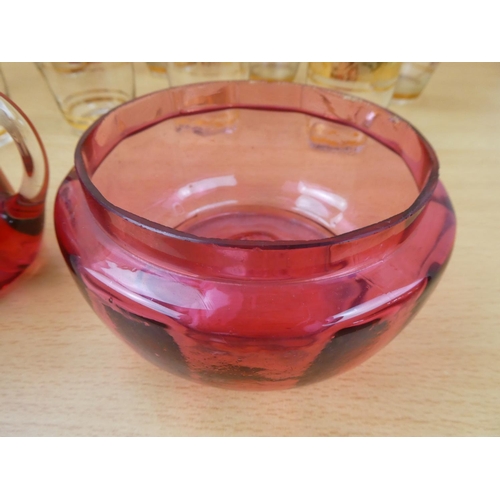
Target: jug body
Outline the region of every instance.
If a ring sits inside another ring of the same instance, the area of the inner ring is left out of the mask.
[[[18,190],[12,185],[7,174],[12,165],[3,163],[12,161],[10,156],[2,155],[2,147],[0,147],[0,289],[14,280],[33,262],[39,250],[43,231],[45,202],[48,182],[48,161],[42,142],[35,128],[23,111],[5,95],[0,92],[0,127],[3,128],[20,155],[23,170],[21,184]]]

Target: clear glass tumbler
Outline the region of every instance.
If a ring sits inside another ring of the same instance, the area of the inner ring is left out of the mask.
[[[250,71],[250,79],[254,80],[275,81],[287,81],[291,82],[295,79],[300,63],[296,62],[254,62],[249,63]]]
[[[153,76],[163,78],[167,78],[168,69],[167,68],[167,62],[146,62],[148,69]]]
[[[416,62],[412,63],[403,63],[393,96],[392,97],[392,101],[398,103],[404,103],[412,101],[419,97],[431,78],[439,63],[433,62]]]
[[[401,63],[395,62],[309,62],[307,70],[307,83],[329,88],[357,96],[383,106],[387,106],[391,100],[399,74]]]
[[[38,65],[65,119],[71,126],[80,131],[87,129],[94,121],[115,107],[135,97],[135,81],[133,64],[125,62],[45,62]]]
[[[201,82],[233,80],[240,80],[248,78],[248,63],[234,62],[169,62],[167,64],[169,81],[171,86],[177,86]]]

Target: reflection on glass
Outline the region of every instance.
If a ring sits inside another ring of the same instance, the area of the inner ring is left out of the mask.
[[[9,142],[10,142],[11,138],[10,137],[6,132],[4,128],[0,126],[0,147],[4,145]],[[0,68],[0,93],[2,93],[8,96],[8,92],[6,83],[2,73],[1,66]]]
[[[319,149],[336,150],[340,152],[360,152],[366,143],[367,137],[365,134],[351,127],[347,127],[343,125],[312,118],[309,123],[309,138],[312,146]]]
[[[349,223],[344,218],[348,205],[347,200],[338,194],[322,186],[300,181],[297,183],[288,183],[284,190],[294,190],[298,194],[294,204],[294,211],[306,216],[314,220],[318,223],[327,228],[334,234],[339,234],[356,228]]]
[[[238,110],[228,109],[230,110],[216,111],[210,113],[195,115],[182,116],[175,119],[176,126],[176,130],[180,131],[184,129],[189,129],[198,135],[207,136],[222,133],[232,133],[236,128],[239,114]]]

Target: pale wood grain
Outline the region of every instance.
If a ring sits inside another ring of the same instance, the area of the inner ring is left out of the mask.
[[[41,133],[49,156],[51,175],[44,248],[36,264],[0,300],[0,435],[98,435],[237,436],[302,435],[325,436],[348,435],[500,435],[500,318],[498,306],[500,279],[498,256],[500,197],[500,125],[500,64],[441,64],[419,102],[391,108],[412,122],[434,145],[441,161],[441,176],[453,200],[458,219],[458,234],[454,254],[442,281],[421,312],[395,341],[360,367],[337,378],[301,389],[263,393],[225,391],[194,384],[162,372],[137,356],[102,325],[79,294],[59,252],[53,229],[52,213],[55,190],[72,165],[74,149],[78,138],[64,121],[34,64],[1,64],[13,99],[25,110]],[[144,65],[138,65],[138,93],[166,86],[166,82],[150,81]]]

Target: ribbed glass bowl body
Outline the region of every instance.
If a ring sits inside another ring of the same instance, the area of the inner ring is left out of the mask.
[[[280,389],[304,385],[336,375],[364,361],[393,339],[416,313],[437,282],[451,254],[455,233],[455,218],[448,195],[438,179],[438,161],[430,145],[408,122],[371,103],[325,89],[281,82],[275,83],[234,81],[206,83],[170,89],[136,99],[112,111],[85,132],[76,149],[75,167],[60,186],[55,205],[55,226],[61,250],[85,298],[99,317],[137,352],[156,365],[178,375],[211,385],[239,389]]]

